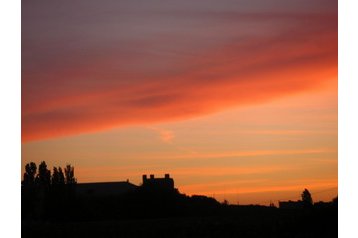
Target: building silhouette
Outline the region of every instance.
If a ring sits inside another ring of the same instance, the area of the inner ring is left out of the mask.
[[[145,175],[142,176],[142,187],[145,189],[149,189],[154,191],[157,190],[161,190],[172,191],[175,189],[174,186],[174,181],[172,177],[171,179],[169,174],[165,174],[164,178],[155,178],[153,174],[151,174],[149,178]]]
[[[167,191],[171,192],[175,190],[174,186],[174,182],[173,178],[171,178],[169,174],[165,174],[165,176],[161,178],[155,178],[152,173],[148,178],[146,174],[142,176],[143,180],[141,186],[138,186],[127,181],[113,182],[106,182],[84,183],[78,183],[75,188],[77,196],[88,196],[92,197],[111,196],[123,195],[138,190],[139,188],[143,189],[147,191],[156,192],[163,192]]]
[[[133,184],[128,181],[124,181],[122,182],[107,182],[85,183],[78,183],[76,186],[76,195],[79,196],[91,196],[95,197],[108,196],[112,196],[121,195],[134,191],[138,188],[138,186]]]

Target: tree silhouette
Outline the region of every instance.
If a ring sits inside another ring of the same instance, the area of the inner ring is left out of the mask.
[[[39,166],[39,169],[38,174],[36,179],[39,184],[42,188],[48,189],[51,183],[51,171],[47,169],[47,166],[45,161],[42,161]]]
[[[59,184],[59,172],[57,168],[55,167],[53,167],[52,180],[51,178],[52,182],[52,185],[55,186]]]
[[[60,184],[62,185],[65,184],[65,179],[64,174],[61,167],[58,168],[59,183]]]
[[[309,189],[304,189],[304,190],[301,195],[302,199],[303,202],[305,206],[311,206],[313,205],[313,201],[311,195],[311,193],[307,190]]]
[[[76,184],[77,182],[76,178],[74,176],[74,167],[69,164],[67,166],[66,164],[65,173],[65,183],[68,184]]]
[[[54,167],[53,169],[53,173],[51,178],[52,186],[64,185],[65,184],[65,180],[63,172],[61,167]]]
[[[36,203],[37,197],[37,187],[35,181],[36,176],[37,168],[36,164],[33,162],[31,162],[25,165],[25,172],[23,176],[22,186],[21,207],[22,205],[21,213],[22,211],[22,216],[27,217],[34,217],[36,213],[35,212]]]
[[[37,170],[37,167],[35,163],[33,162],[31,162],[25,165],[25,171],[23,180],[23,184],[26,185],[33,185],[35,182],[35,178]]]

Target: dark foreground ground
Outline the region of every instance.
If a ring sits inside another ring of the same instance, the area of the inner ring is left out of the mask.
[[[34,237],[38,238],[47,237],[64,237],[68,238],[73,237],[163,237],[285,237],[289,238],[318,237],[338,237],[338,209],[293,210],[245,208],[246,209],[233,209],[228,213],[211,216],[197,217],[199,216],[183,217],[141,219],[101,221],[71,222],[58,222],[22,221],[22,237]]]

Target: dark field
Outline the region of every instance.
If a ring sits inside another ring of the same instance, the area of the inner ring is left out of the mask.
[[[143,219],[100,221],[74,222],[54,222],[22,221],[22,237],[91,237],[291,237],[338,237],[338,212],[337,208],[327,208],[307,210],[284,210],[275,208],[255,207],[241,207],[233,206],[227,208],[227,211],[222,214],[214,216],[198,217],[155,218],[149,219]]]

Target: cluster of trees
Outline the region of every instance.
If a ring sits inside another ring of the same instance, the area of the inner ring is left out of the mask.
[[[53,172],[47,169],[47,165],[45,161],[42,161],[39,166],[37,171],[37,166],[33,161],[25,165],[25,172],[23,178],[22,185],[27,187],[29,186],[38,185],[46,187],[46,186],[50,187],[51,185],[55,186],[57,185],[72,184],[76,184],[77,181],[74,175],[74,167],[69,164],[65,166],[64,173],[61,167],[53,167]]]
[[[77,182],[74,173],[74,167],[69,164],[63,169],[60,167],[53,167],[52,173],[47,167],[45,160],[37,166],[33,161],[25,165],[25,172],[23,176],[22,187],[22,217],[32,219],[48,219],[53,217],[60,218],[64,218],[67,210],[71,207],[75,198],[75,186]],[[55,214],[50,212],[54,210],[59,210]]]

